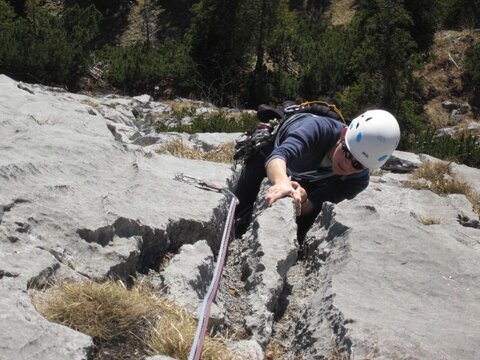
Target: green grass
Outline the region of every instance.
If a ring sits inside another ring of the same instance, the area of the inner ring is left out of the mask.
[[[192,123],[189,125],[179,125],[175,127],[170,127],[163,125],[156,125],[156,132],[183,132],[192,134],[194,133],[217,132],[229,133],[236,132],[242,132],[254,129],[258,121],[255,115],[246,113],[243,113],[239,116],[234,116],[222,110],[209,113],[200,114],[196,114],[195,110],[191,108],[184,108],[173,112],[174,117],[180,122],[181,119],[187,116],[192,117]]]

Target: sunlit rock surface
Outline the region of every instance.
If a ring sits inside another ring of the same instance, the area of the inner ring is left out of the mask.
[[[50,282],[65,279],[84,280],[107,276],[127,282],[136,277],[148,276],[152,284],[188,309],[196,312],[208,286],[221,239],[229,199],[224,194],[203,189],[173,179],[181,172],[225,187],[235,175],[230,165],[162,156],[154,151],[171,138],[181,139],[186,145],[208,151],[223,143],[232,142],[239,134],[157,134],[152,125],[153,117],[171,121],[171,105],[153,101],[148,97],[89,97],[42,86],[19,83],[0,74],[0,359],[88,359],[93,346],[91,337],[45,320],[32,306],[28,289],[44,289]],[[368,189],[354,199],[336,205],[327,203],[301,246],[297,241],[294,208],[290,199],[282,199],[269,208],[263,208],[264,184],[255,209],[252,224],[243,237],[232,240],[213,312],[217,328],[239,336],[228,347],[253,359],[262,359],[271,343],[281,344],[284,358],[326,359],[335,347],[356,358],[393,359],[477,359],[480,339],[480,219],[464,195],[439,196],[429,191],[405,188],[403,184],[419,163],[433,158],[398,151],[381,172],[376,172]],[[480,193],[480,170],[453,164],[453,171]]]

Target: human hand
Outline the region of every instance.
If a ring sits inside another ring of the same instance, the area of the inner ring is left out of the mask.
[[[281,198],[288,196],[292,198],[295,204],[296,214],[298,217],[301,213],[302,196],[303,192],[306,200],[306,192],[297,182],[288,180],[283,181],[279,182],[271,186],[267,191],[265,198],[265,202],[266,206],[270,206],[276,201]]]
[[[307,200],[308,196],[307,192],[306,191],[299,183],[295,181],[291,181],[292,186],[299,194],[301,198],[301,203],[303,203]]]

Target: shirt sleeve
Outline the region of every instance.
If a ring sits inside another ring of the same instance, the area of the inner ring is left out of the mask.
[[[295,124],[292,125],[292,129],[288,131],[285,137],[279,146],[275,148],[265,162],[265,167],[267,167],[269,162],[275,158],[279,158],[283,160],[288,164],[297,159],[301,158],[306,154],[315,149],[315,151],[321,151],[324,146],[328,143],[328,139],[333,136],[333,131],[331,131],[326,127],[326,123],[319,127],[319,123],[315,121],[308,121],[308,119],[304,119]]]

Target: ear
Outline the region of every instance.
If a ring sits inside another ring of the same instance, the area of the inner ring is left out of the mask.
[[[346,134],[346,133],[348,129],[349,128],[345,127],[342,129],[340,140],[343,140],[345,138]]]

